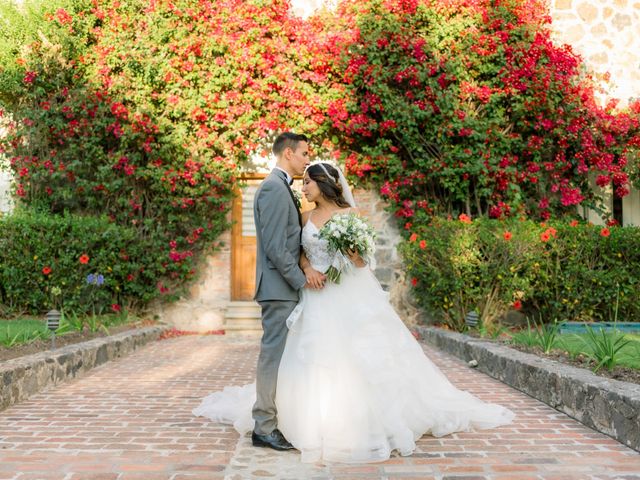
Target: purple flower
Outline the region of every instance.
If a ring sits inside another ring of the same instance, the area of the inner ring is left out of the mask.
[[[102,274],[88,274],[86,278],[86,282],[87,284],[100,286],[104,284],[104,278]]]

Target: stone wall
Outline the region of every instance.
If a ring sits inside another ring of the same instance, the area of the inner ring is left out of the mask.
[[[395,247],[400,240],[400,236],[394,219],[389,213],[384,210],[385,204],[382,200],[375,192],[359,189],[353,191],[355,200],[362,215],[366,218],[376,231],[376,276],[385,290],[389,290],[396,280],[397,271],[401,266],[401,261]]]
[[[576,53],[582,56],[590,68],[602,74],[610,72],[611,84],[607,86],[608,96],[620,99],[623,103],[632,98],[640,97],[640,0],[552,0],[551,8],[552,26],[556,40],[571,45]]]
[[[575,52],[582,56],[590,68],[601,76],[608,72],[611,80],[602,84],[607,93],[603,101],[609,98],[618,98],[623,106],[631,99],[640,97],[640,0],[552,0],[551,8],[552,24],[556,41],[570,44]],[[640,191],[632,189],[631,193],[622,200],[623,226],[640,226]],[[600,215],[592,211],[583,211],[583,216],[595,224],[604,224]],[[612,210],[612,197],[610,192],[603,192],[610,211]]]
[[[194,282],[186,296],[175,303],[170,305],[156,305],[154,310],[161,320],[170,324],[181,330],[203,332],[223,329],[225,311],[230,300],[231,272],[231,232],[227,231],[219,238],[222,244],[219,249],[205,258],[202,265],[197,270],[200,274],[199,278]]]
[[[353,193],[360,212],[366,218],[376,231],[376,265],[375,274],[381,285],[389,294],[390,301],[406,323],[411,324],[417,323],[421,313],[415,306],[409,285],[405,277],[401,259],[396,248],[401,239],[396,220],[389,212],[385,211],[385,203],[376,192],[356,188]]]

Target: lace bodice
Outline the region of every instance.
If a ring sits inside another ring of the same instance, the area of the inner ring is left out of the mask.
[[[304,226],[302,231],[301,242],[306,255],[313,268],[320,272],[325,272],[329,267],[333,259],[332,257],[328,252],[327,245],[327,241],[319,237],[318,234],[319,230],[309,219]]]

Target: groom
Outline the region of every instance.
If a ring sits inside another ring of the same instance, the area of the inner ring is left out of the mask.
[[[272,151],[277,160],[276,166],[260,185],[254,198],[254,217],[257,235],[256,285],[255,300],[261,305],[263,334],[257,368],[256,388],[257,398],[252,412],[255,423],[252,439],[253,446],[268,447],[278,450],[286,450],[294,448],[277,428],[277,414],[275,399],[278,370],[287,335],[286,319],[296,306],[301,288],[319,288],[324,278],[322,274],[305,265],[305,272],[299,266],[301,247],[301,219],[296,200],[290,187],[294,176],[303,174],[310,161],[307,136],[286,132],[279,135],[273,144]]]

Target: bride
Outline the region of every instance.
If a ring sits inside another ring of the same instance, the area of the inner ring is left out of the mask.
[[[354,266],[342,272],[339,284],[328,282],[322,290],[302,289],[300,303],[287,320],[289,332],[278,372],[276,399],[278,414],[278,428],[301,453],[303,463],[320,461],[354,463],[386,461],[395,449],[404,457],[414,452],[416,440],[426,433],[438,437],[455,432],[491,428],[510,423],[515,415],[503,406],[485,403],[468,393],[457,389],[424,353],[421,347],[393,309],[373,273],[357,253],[349,255]],[[321,162],[309,165],[304,175],[303,194],[316,208],[303,213],[302,245],[305,252],[300,262],[309,262],[318,272],[326,271],[333,261],[325,240],[318,235],[320,228],[336,214],[357,213],[352,195],[341,171],[330,164]],[[230,423],[242,434],[253,430],[251,411],[255,398],[255,383],[241,387],[228,387],[205,398],[193,413],[219,422]]]

